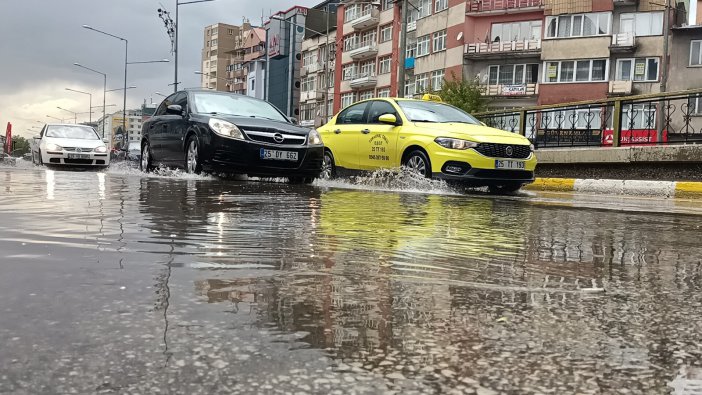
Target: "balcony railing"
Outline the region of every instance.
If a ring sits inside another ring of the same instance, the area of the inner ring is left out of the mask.
[[[348,53],[351,58],[355,60],[359,60],[368,58],[373,57],[378,54],[378,46],[375,42],[369,41],[363,41],[365,42],[360,42],[353,46],[349,49]]]
[[[368,28],[377,25],[379,22],[379,10],[374,7],[369,7],[357,14],[356,18],[350,21],[352,28],[356,30],[360,30]]]
[[[243,60],[245,61],[249,61],[255,59],[257,59],[264,56],[265,54],[266,53],[262,50],[257,50],[259,51],[253,51],[250,53],[244,54]]]
[[[485,86],[485,90],[483,94],[487,96],[533,96],[538,94],[538,90],[539,86],[537,83],[532,83],[528,84],[503,84],[489,85]]]
[[[615,51],[620,51],[635,50],[636,44],[634,33],[621,33],[617,34],[612,34],[612,41],[610,46],[610,50]]]
[[[415,31],[417,27],[417,22],[415,21],[409,21],[411,22],[407,22],[407,31],[410,32]]]
[[[315,73],[319,71],[323,68],[321,64],[317,62],[313,62],[313,63],[306,65],[304,68],[307,73]]]
[[[504,10],[525,8],[542,7],[544,4],[544,0],[468,0],[468,12],[474,13],[479,12],[500,11]]]
[[[514,53],[537,54],[541,51],[541,40],[525,40],[523,41],[511,41],[487,43],[478,43],[466,44],[466,48],[465,53],[467,57],[481,57],[490,54],[503,54],[507,52],[511,55]]]
[[[351,79],[350,84],[351,89],[357,89],[370,87],[374,87],[377,83],[377,77],[375,72],[364,72],[355,74]]]
[[[318,93],[315,89],[311,91],[301,91],[300,96],[300,100],[301,102],[305,102],[310,100],[314,100],[321,96],[321,92],[318,96]]]

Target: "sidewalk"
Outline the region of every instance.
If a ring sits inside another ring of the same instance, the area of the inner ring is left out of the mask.
[[[576,192],[602,194],[640,196],[685,199],[702,199],[702,182],[661,181],[599,179],[548,178],[547,178],[537,178],[535,182],[524,188],[530,190],[565,192]]]

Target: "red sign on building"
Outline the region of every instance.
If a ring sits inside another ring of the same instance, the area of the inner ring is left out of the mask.
[[[647,146],[659,144],[658,138],[658,134],[656,130],[648,129],[634,129],[630,130],[621,130],[620,143],[623,146]],[[613,130],[608,129],[603,131],[603,139],[602,146],[609,146],[613,145]],[[666,143],[668,142],[668,131],[664,129],[661,142]]]

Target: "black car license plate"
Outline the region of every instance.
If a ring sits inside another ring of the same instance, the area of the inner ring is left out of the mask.
[[[275,160],[298,161],[298,152],[293,151],[289,151],[271,150],[260,148],[260,158],[263,159]]]
[[[89,159],[91,155],[87,154],[68,154],[67,157],[69,159]]]

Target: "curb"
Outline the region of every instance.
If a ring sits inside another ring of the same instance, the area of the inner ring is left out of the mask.
[[[540,191],[567,192],[578,192],[600,194],[607,194],[673,198],[686,199],[702,199],[702,182],[625,180],[603,179],[582,179],[560,178],[537,178],[534,183],[525,186],[525,190]]]

